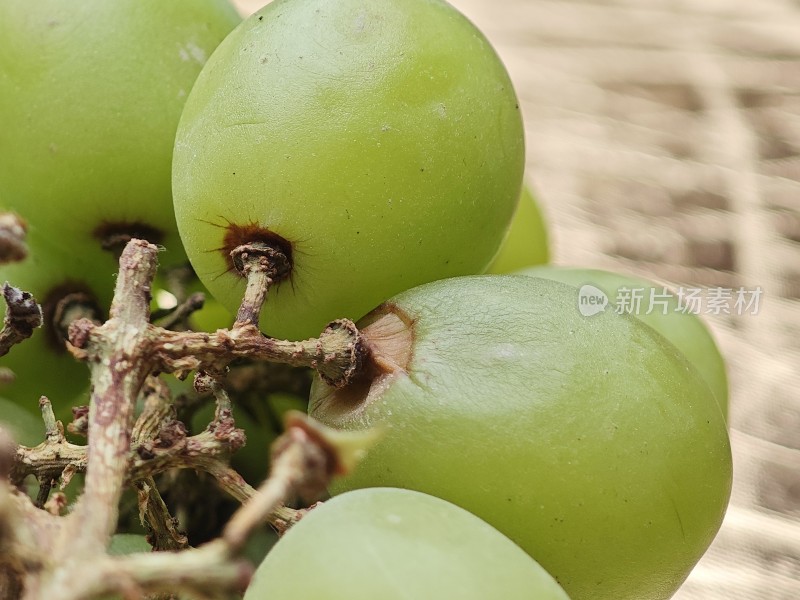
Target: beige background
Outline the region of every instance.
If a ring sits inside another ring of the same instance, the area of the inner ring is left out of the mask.
[[[732,392],[731,429],[735,463],[735,485],[731,507],[717,541],[675,598],[682,600],[800,600],[800,244],[800,0],[453,0],[489,37],[504,60],[518,89],[526,121],[529,175],[552,225],[555,262],[620,270],[680,285],[764,288],[759,315],[710,317],[709,321],[729,362]],[[265,2],[238,0],[244,12],[258,9]]]

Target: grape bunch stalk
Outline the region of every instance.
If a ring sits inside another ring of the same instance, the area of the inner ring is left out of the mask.
[[[362,352],[357,329],[347,320],[333,322],[319,338],[302,342],[283,342],[263,337],[254,324],[266,295],[273,264],[248,248],[238,252],[249,283],[234,327],[211,334],[166,331],[149,323],[149,293],[155,273],[158,248],[135,238],[128,243],[120,259],[120,270],[109,320],[102,325],[86,320],[75,321],[69,329],[72,353],[91,364],[92,399],[82,427],[89,440],[87,447],[68,443],[46,397],[40,401],[47,432],[45,442],[35,447],[16,446],[4,431],[0,496],[0,589],[8,599],[24,588],[23,598],[93,598],[117,592],[127,596],[181,590],[209,595],[245,589],[252,568],[238,556],[250,532],[266,521],[283,530],[303,515],[283,504],[296,496],[316,498],[334,475],[349,471],[374,435],[350,435],[331,431],[299,413],[287,416],[286,431],[273,446],[271,475],[259,489],[253,489],[228,463],[228,456],[245,442],[233,419],[230,400],[220,384],[227,364],[244,354],[257,359],[314,367],[331,385],[343,385],[355,373]],[[140,509],[146,520],[156,549],[178,549],[182,544],[153,479],[159,473],[179,467],[209,472],[227,493],[246,504],[230,520],[219,539],[178,554],[151,554],[112,558],[105,551],[117,525],[119,499],[126,485],[147,491],[140,495]],[[215,419],[207,431],[190,438],[175,417],[168,388],[153,375],[157,373],[186,373],[196,369],[195,387],[212,390],[216,398]],[[67,516],[62,516],[66,501],[63,493],[48,494],[52,480],[67,480],[78,472],[86,472],[85,489]],[[44,491],[38,497],[39,507],[18,487],[29,474],[37,477]],[[17,336],[21,328],[14,319],[7,318],[1,339]],[[9,315],[31,300],[24,294],[10,299]],[[145,409],[134,421],[133,408],[141,392],[145,392]]]

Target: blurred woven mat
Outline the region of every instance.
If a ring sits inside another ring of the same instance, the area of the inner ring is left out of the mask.
[[[673,285],[762,289],[758,314],[708,316],[729,364],[731,383],[731,430],[735,463],[735,484],[732,505],[716,542],[675,598],[682,600],[800,600],[800,273],[800,0],[451,0],[489,36],[509,68],[523,106],[527,131],[529,175],[552,225],[556,263],[615,269],[662,280]],[[241,6],[254,10],[264,3],[244,0]]]

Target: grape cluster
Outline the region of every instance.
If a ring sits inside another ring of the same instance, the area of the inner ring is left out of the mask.
[[[0,266],[0,278],[33,293],[43,306],[44,327],[0,360],[16,377],[0,389],[0,417],[24,443],[35,444],[38,397],[48,394],[61,418],[86,401],[87,369],[68,353],[69,325],[82,317],[102,323],[109,310],[116,261],[125,242],[138,237],[164,246],[161,263],[168,271],[153,289],[155,315],[166,318],[194,292],[210,293],[206,308],[173,323],[211,332],[229,326],[250,280],[244,257],[257,251],[269,263],[264,280],[267,299],[256,322],[265,336],[295,341],[314,337],[335,319],[354,319],[364,346],[357,371],[344,385],[316,375],[308,393],[308,415],[340,431],[377,430],[383,435],[356,470],[330,487],[333,498],[312,510],[266,555],[246,595],[247,599],[497,598],[547,600],[666,600],[680,586],[720,528],[730,494],[731,460],[726,420],[728,390],[724,362],[708,330],[696,316],[680,311],[673,295],[664,314],[633,315],[607,310],[588,316],[579,312],[578,289],[588,283],[607,294],[622,286],[655,289],[656,283],[607,272],[550,266],[545,223],[535,198],[523,184],[524,134],[518,98],[500,58],[476,27],[443,0],[276,0],[242,22],[226,0],[41,1],[0,3],[0,206],[27,221],[30,254],[22,263]],[[275,418],[306,403],[293,391],[249,400],[237,416],[251,440],[233,463],[254,484],[266,476],[264,449],[275,436]],[[198,432],[215,416],[204,408],[186,412],[187,428]],[[143,539],[119,534],[115,552],[137,552]]]

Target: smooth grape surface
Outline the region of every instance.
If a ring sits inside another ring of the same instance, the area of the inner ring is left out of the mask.
[[[664,287],[647,280],[601,270],[547,266],[543,266],[524,270],[518,273],[562,282],[579,288],[588,284],[601,289],[609,297],[610,305],[607,310],[615,310],[615,300],[623,289],[644,291],[641,309],[634,314],[676,346],[695,366],[708,384],[726,415],[728,407],[728,383],[725,363],[710,331],[697,315],[679,310],[679,298],[667,290],[669,297],[663,297]],[[655,294],[652,310],[649,305],[651,293]],[[576,303],[579,298],[576,291]]]
[[[711,542],[722,521],[731,487],[731,456],[724,418],[714,397],[698,372],[675,347],[635,317],[607,312],[588,318],[577,313],[574,287],[554,281],[522,276],[484,276],[451,279],[422,286],[396,296],[360,324],[365,335],[387,315],[398,314],[413,336],[412,355],[405,368],[376,380],[368,395],[363,383],[337,393],[317,380],[311,394],[310,415],[330,425],[353,430],[382,424],[387,433],[350,477],[333,486],[335,493],[362,487],[393,486],[419,490],[446,499],[476,514],[511,538],[546,568],[575,600],[664,600],[672,595]],[[382,328],[370,342],[374,352],[391,346],[392,328]]]
[[[295,339],[316,336],[330,320],[343,317],[357,318],[394,293],[438,278],[484,271],[500,246],[517,204],[523,172],[524,146],[521,116],[511,81],[490,44],[465,17],[441,0],[294,0],[273,2],[249,18],[228,37],[209,60],[186,103],[176,139],[173,180],[175,207],[181,237],[195,270],[213,294],[234,313],[246,285],[227,260],[234,246],[270,232],[290,243],[294,270],[270,295],[263,314],[262,329],[272,336]]]
[[[540,566],[507,538],[478,518],[452,504],[425,494],[404,490],[384,488],[356,491],[336,497],[311,511],[279,541],[260,566],[245,596],[245,600],[308,600],[314,598],[329,600],[486,600],[492,598],[507,600],[569,600],[566,594]]]
[[[0,398],[0,428],[4,428],[10,433],[17,444],[25,445],[30,447],[39,445],[45,441],[45,429],[43,420],[15,403],[4,398]]]
[[[0,1],[0,198],[27,219],[32,230],[37,229],[71,256],[101,255],[106,267],[115,268],[113,255],[101,251],[93,231],[104,222],[128,221],[160,230],[160,241],[169,250],[160,257],[162,264],[185,259],[177,233],[171,199],[171,163],[174,138],[183,105],[205,60],[240,19],[228,0],[38,0],[34,2]]]
[[[108,552],[111,556],[118,556],[144,552],[151,552],[152,548],[144,535],[134,534],[116,534],[112,537]]]
[[[550,257],[548,230],[540,207],[535,197],[528,186],[524,186],[517,210],[512,221],[511,226],[498,254],[494,259],[487,272],[493,274],[504,274],[513,272],[524,268],[547,263]]]

